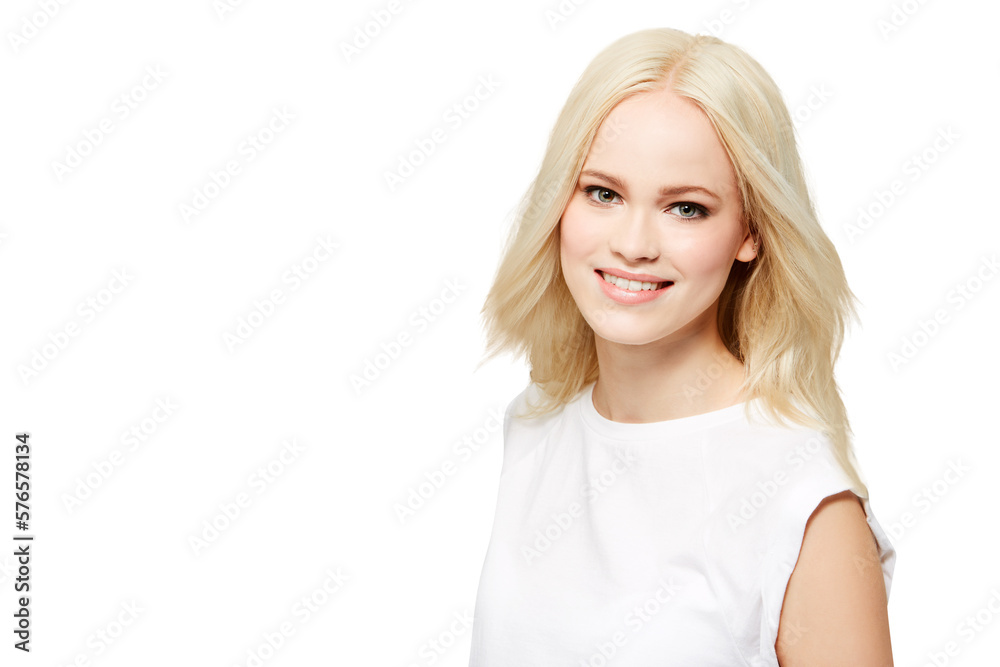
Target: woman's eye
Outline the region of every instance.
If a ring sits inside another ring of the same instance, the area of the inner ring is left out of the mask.
[[[590,186],[590,187],[585,188],[586,195],[596,202],[602,204],[609,204],[613,203],[618,195],[612,190],[598,186]],[[593,196],[596,192],[596,198]]]
[[[681,203],[673,206],[669,210],[676,209],[678,216],[684,218],[694,218],[703,216],[707,214],[704,208],[696,204],[690,203]]]

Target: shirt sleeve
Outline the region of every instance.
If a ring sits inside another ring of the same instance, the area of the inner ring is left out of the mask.
[[[888,598],[896,557],[896,551],[873,513],[870,500],[851,479],[837,459],[832,443],[827,438],[816,438],[817,450],[812,456],[807,449],[799,457],[802,466],[791,473],[792,479],[777,517],[781,524],[773,527],[772,537],[762,569],[761,592],[762,604],[760,654],[750,663],[755,666],[777,666],[776,643],[781,610],[788,583],[798,558],[807,522],[822,500],[849,489],[861,500],[868,524],[877,544],[878,562],[858,564],[867,567],[880,567]]]

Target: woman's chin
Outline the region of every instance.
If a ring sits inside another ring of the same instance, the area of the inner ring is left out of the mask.
[[[647,345],[661,340],[664,336],[661,331],[657,333],[637,331],[635,328],[623,327],[614,327],[602,326],[594,329],[596,337],[603,340],[604,342],[622,345],[637,346]]]

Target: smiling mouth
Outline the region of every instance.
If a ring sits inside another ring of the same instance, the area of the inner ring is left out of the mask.
[[[605,281],[621,289],[633,292],[648,291],[656,291],[672,285],[673,281],[653,282],[643,282],[625,279],[597,270],[597,271]]]

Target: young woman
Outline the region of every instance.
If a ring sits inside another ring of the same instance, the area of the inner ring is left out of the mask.
[[[845,665],[887,667],[892,661],[886,606],[896,553],[874,516],[850,446],[850,430],[833,372],[853,302],[838,255],[816,218],[805,183],[788,112],[773,79],[744,51],[713,37],[657,28],[626,36],[601,52],[578,81],[556,123],[539,173],[525,198],[484,307],[490,357],[505,350],[527,355],[531,381],[506,409],[501,480],[493,528],[477,594],[470,665],[474,667],[644,665],[752,666]]]

